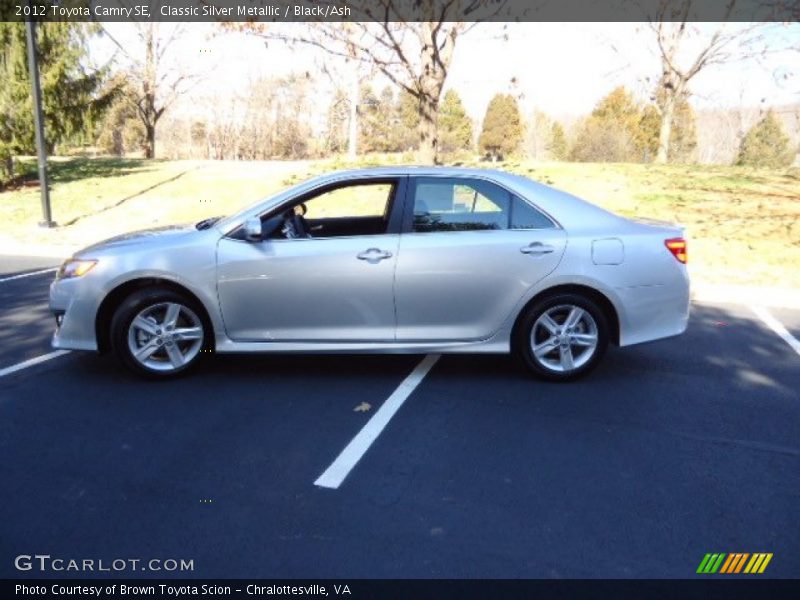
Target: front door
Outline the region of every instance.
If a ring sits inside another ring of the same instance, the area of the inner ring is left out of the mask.
[[[264,241],[250,242],[230,237],[221,239],[218,246],[218,295],[227,335],[235,341],[342,341],[390,341],[394,339],[396,325],[393,292],[394,272],[398,254],[399,234],[390,227],[390,218],[400,181],[371,181],[348,182],[283,205],[281,211],[296,213],[303,221],[295,230],[280,226]],[[275,215],[264,215],[265,222]]]

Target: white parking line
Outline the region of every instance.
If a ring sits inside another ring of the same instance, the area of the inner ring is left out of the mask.
[[[787,330],[783,324],[774,317],[772,315],[765,307],[757,306],[752,308],[753,312],[769,327],[789,345],[800,356],[800,342]]]
[[[313,483],[318,486],[333,489],[337,489],[402,405],[427,374],[440,357],[440,355],[430,354],[423,359],[389,397],[320,477]]]
[[[0,283],[23,278],[29,277],[52,272],[57,271],[59,267],[50,268],[41,270],[7,277],[3,278],[0,278]]]
[[[0,377],[4,377],[13,373],[36,365],[69,353],[69,350],[59,350],[30,359],[2,369],[0,369]]]

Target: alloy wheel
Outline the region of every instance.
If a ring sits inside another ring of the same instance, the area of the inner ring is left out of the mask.
[[[192,361],[199,353],[203,345],[204,335],[203,325],[197,314],[185,305],[175,302],[164,302],[151,305],[140,311],[132,320],[128,329],[127,342],[130,353],[137,362],[147,369],[164,372],[178,370]]]
[[[597,350],[599,338],[597,323],[590,313],[582,307],[570,304],[564,304],[548,308],[537,318],[531,330],[530,343],[534,360],[545,369],[556,372],[567,373],[580,368],[588,362]]]

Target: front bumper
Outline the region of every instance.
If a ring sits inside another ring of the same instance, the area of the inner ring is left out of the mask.
[[[50,287],[50,309],[56,318],[56,326],[51,343],[53,348],[60,349],[83,350],[98,350],[95,328],[95,319],[98,307],[94,299],[81,295],[78,284],[80,279],[58,279],[53,281]]]

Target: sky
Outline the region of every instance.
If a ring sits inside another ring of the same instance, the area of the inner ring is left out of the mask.
[[[475,27],[458,40],[446,86],[458,91],[470,116],[477,120],[481,118],[491,97],[500,91],[517,95],[524,113],[540,110],[558,118],[572,118],[588,113],[600,98],[619,85],[625,85],[643,100],[647,99],[660,73],[659,59],[655,50],[654,35],[644,23],[484,23]],[[250,82],[262,77],[287,75],[292,72],[319,73],[320,63],[331,60],[324,52],[311,48],[289,49],[279,42],[270,42],[240,33],[216,34],[213,24],[193,23],[186,25],[186,33],[170,52],[170,60],[204,74],[203,78],[186,99],[189,104],[198,97],[211,96],[219,98],[246,90]],[[770,54],[759,61],[739,62],[708,68],[691,81],[692,105],[699,108],[794,104],[800,101],[800,51]],[[772,24],[762,33],[774,47],[783,47],[800,38],[800,24]],[[131,24],[108,23],[107,31],[132,53],[138,52]],[[90,50],[92,59],[100,64],[111,56],[115,46],[107,38],[93,41]],[[698,39],[710,34],[719,24],[692,24]],[[385,78],[376,75],[371,78],[376,91],[388,84]],[[728,24],[735,29],[748,24]]]

